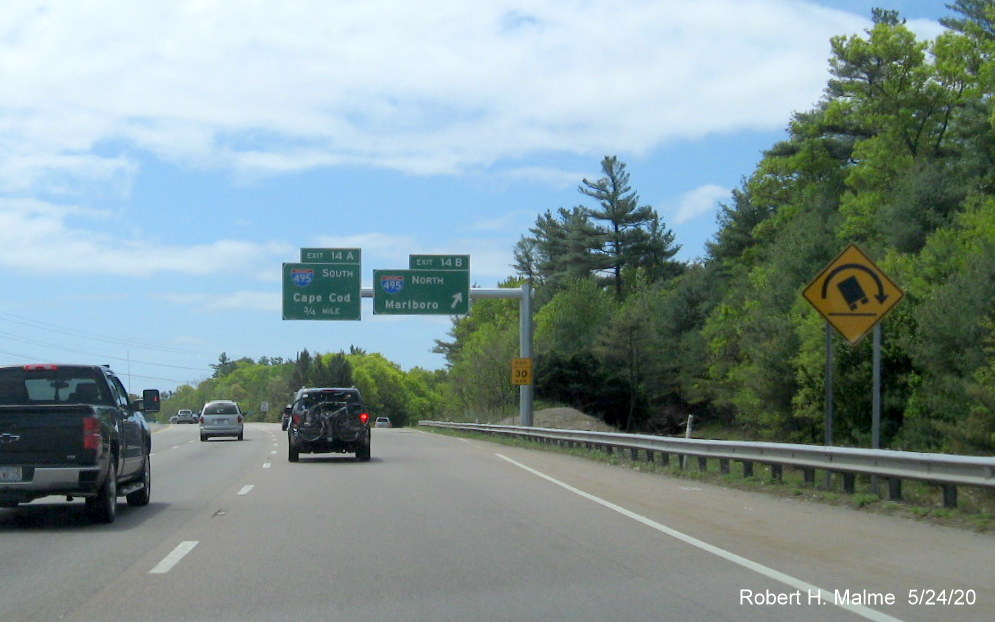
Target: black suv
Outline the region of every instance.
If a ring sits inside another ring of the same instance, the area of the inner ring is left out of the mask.
[[[285,409],[289,415],[287,428],[289,445],[288,458],[289,462],[298,462],[300,453],[354,453],[358,461],[369,461],[371,456],[369,417],[359,390],[355,388],[303,388],[297,391],[293,404]]]

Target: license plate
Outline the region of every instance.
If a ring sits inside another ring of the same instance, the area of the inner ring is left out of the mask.
[[[214,424],[217,425],[223,425],[227,423],[227,420],[224,418],[215,418],[214,420]]]
[[[0,467],[0,482],[18,482],[22,481],[22,471],[21,467]]]

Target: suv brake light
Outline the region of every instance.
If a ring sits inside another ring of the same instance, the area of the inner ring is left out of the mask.
[[[95,417],[89,416],[82,419],[82,435],[83,448],[86,450],[99,450],[102,444],[101,425],[101,421]]]
[[[53,370],[57,370],[59,366],[51,364],[28,364],[23,366],[23,370],[30,371],[44,370],[48,371]]]
[[[365,412],[364,412],[359,415],[360,420],[362,424],[367,424],[369,420],[369,414]]]

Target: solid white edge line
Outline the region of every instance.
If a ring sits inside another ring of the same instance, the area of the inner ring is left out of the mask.
[[[163,574],[167,573],[200,542],[198,541],[183,541],[154,567],[149,572],[149,574]]]
[[[811,594],[819,593],[821,600],[876,622],[902,622],[898,619],[865,606],[835,602],[834,593],[710,544],[645,517],[565,483],[496,452],[496,456],[524,470],[593,502],[681,541],[762,575]]]
[[[245,485],[238,491],[237,495],[243,496],[248,494],[254,487],[254,485]]]

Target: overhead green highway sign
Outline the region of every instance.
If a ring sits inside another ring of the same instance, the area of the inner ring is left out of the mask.
[[[359,265],[319,263],[284,263],[282,284],[283,300],[283,320],[361,320],[361,278]]]
[[[399,270],[373,270],[373,314],[418,315],[464,315],[469,313],[469,270]]]
[[[357,248],[301,248],[300,255],[302,263],[329,263],[354,265],[359,266],[361,262],[361,249]]]
[[[458,270],[469,271],[469,255],[409,255],[409,268],[413,270]]]

